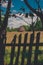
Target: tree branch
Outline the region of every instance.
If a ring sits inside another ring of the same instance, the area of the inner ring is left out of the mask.
[[[36,11],[35,9],[31,7],[31,6],[28,2],[27,0],[24,0],[25,3],[29,9],[39,17],[41,17],[41,12]]]
[[[10,10],[11,4],[11,0],[9,0],[8,3],[8,4],[5,16],[2,27],[1,28],[2,30],[1,31],[6,29],[8,21],[8,18]]]

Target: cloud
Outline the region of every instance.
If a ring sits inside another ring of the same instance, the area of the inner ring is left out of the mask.
[[[8,4],[8,2],[4,3],[6,2],[2,3],[2,7],[5,7],[6,8]]]
[[[3,7],[7,8],[8,2],[4,2],[3,4],[2,2],[2,7]],[[15,7],[14,6],[11,2],[11,7]]]
[[[23,1],[25,0],[20,0]]]
[[[14,10],[13,9],[13,14],[15,12],[16,13],[18,11]]]

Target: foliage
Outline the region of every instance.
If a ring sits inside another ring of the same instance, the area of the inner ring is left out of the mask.
[[[6,30],[7,32],[18,31],[18,29],[16,28],[11,28],[11,30],[8,26]]]
[[[30,30],[30,26],[26,25],[23,25],[23,26],[25,29],[25,31],[29,31]]]
[[[10,28],[8,26],[6,30],[7,31],[11,32],[10,31]]]
[[[6,49],[6,52],[4,62],[8,64],[10,63],[10,51],[12,51],[8,49],[7,51]],[[23,53],[20,49],[20,53],[19,57],[20,61],[22,58],[22,54],[24,54],[24,58],[27,59],[28,57],[28,50],[27,50],[24,52]],[[38,55],[38,64],[43,63],[43,54],[42,53]],[[31,61],[32,59],[32,64],[34,64],[34,55],[35,51],[33,49],[32,54],[32,56]],[[13,62],[14,64],[17,56],[17,52],[19,52],[15,50],[14,59],[13,58]],[[41,52],[41,51],[40,50],[40,52]],[[20,63],[20,62],[19,61],[19,63]]]
[[[4,58],[5,64],[9,64],[10,62],[10,55],[8,53],[7,56],[6,54]]]
[[[42,29],[42,25],[41,21],[37,21],[35,25],[35,30],[41,30]]]
[[[24,25],[25,30],[28,31],[32,31],[34,27],[34,30],[41,30],[42,29],[42,25],[41,21],[37,21],[34,26],[34,23],[29,26],[27,25],[28,26]]]

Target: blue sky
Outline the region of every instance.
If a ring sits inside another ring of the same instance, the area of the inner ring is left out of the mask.
[[[12,4],[11,11],[13,13],[21,12],[21,10],[18,10],[22,7],[25,8],[25,12],[29,12],[29,10],[27,6],[25,4],[23,0],[12,0]],[[36,5],[35,0],[28,0],[29,4],[32,4],[30,5],[34,8],[37,8],[37,3]],[[43,10],[43,0],[40,0],[40,6]],[[2,7],[2,11],[3,9],[5,14],[6,8],[6,7]]]

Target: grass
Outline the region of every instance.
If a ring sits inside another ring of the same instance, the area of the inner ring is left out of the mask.
[[[11,43],[8,41],[12,41],[13,38],[16,33],[17,37],[16,42],[18,41],[18,37],[21,33],[22,35],[22,41],[23,41],[25,33],[27,33],[27,32],[18,32],[20,33],[16,32],[7,32],[7,42]],[[5,53],[4,62],[8,64],[10,63],[10,54],[8,53],[11,53],[11,47],[6,47],[5,49]],[[25,60],[24,61],[24,65],[26,65],[28,56],[28,53],[29,47],[26,47],[26,52],[25,50],[24,56]],[[20,47],[20,53],[19,57],[18,61],[19,59],[18,65],[20,65],[21,64],[22,56],[23,47]],[[18,47],[15,47],[15,53],[13,63],[14,64],[16,60],[18,49]],[[38,62],[43,62],[43,54],[40,54],[38,56]],[[41,36],[40,34],[40,42],[43,42],[43,32],[40,32]],[[32,54],[31,61],[33,64],[34,62],[34,54]],[[28,42],[30,38],[30,36],[32,32],[28,32],[28,40],[26,41]],[[40,46],[39,49],[40,50],[39,53],[41,53],[41,50],[43,50],[43,46]],[[35,43],[36,39],[37,32],[35,32],[35,36],[34,39],[35,37],[34,41]],[[35,47],[33,45],[32,50],[35,50]],[[34,51],[31,52],[36,53]],[[10,38],[9,39],[9,37],[10,37]],[[11,38],[12,38],[12,39],[11,40]],[[6,54],[7,53],[9,54]]]
[[[6,47],[6,52],[4,53],[9,53],[5,55],[4,62],[8,64],[10,63],[10,58],[11,48],[7,49]],[[25,61],[24,59],[24,65],[26,65],[28,56],[28,52],[29,48],[27,46],[25,53],[24,52],[24,57]],[[22,56],[23,47],[20,48],[20,53],[19,57],[18,61],[19,59],[19,64],[17,65],[20,65],[21,64]],[[15,47],[15,53],[13,63],[14,64],[16,60],[18,49],[18,47]],[[38,61],[42,62],[43,60],[43,54],[39,54],[38,57]],[[33,53],[31,59],[32,64],[34,61],[34,51],[32,51]],[[35,50],[35,47],[33,47],[32,50]],[[42,49],[41,48],[43,47],[39,48],[41,51]]]

